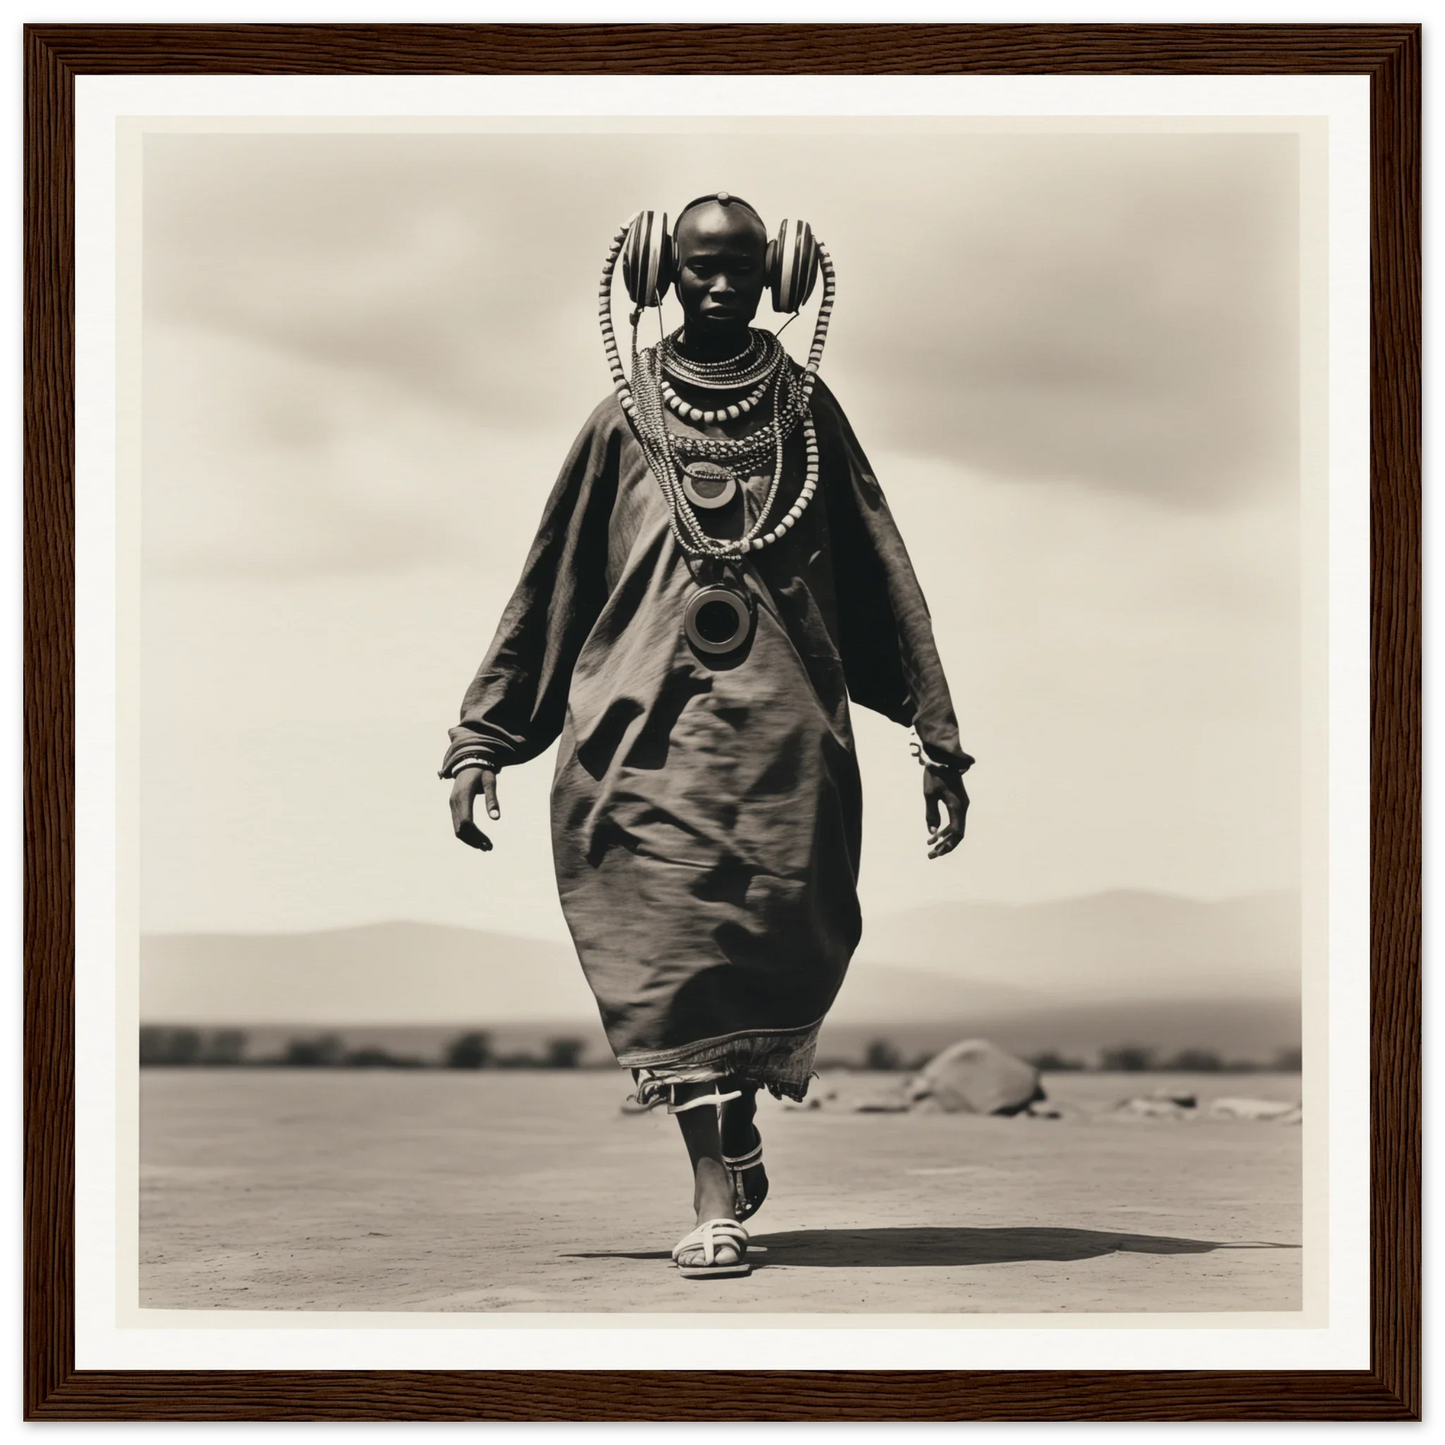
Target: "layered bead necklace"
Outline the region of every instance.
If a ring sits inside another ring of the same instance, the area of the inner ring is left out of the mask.
[[[772,333],[750,328],[748,346],[736,356],[718,361],[708,361],[689,358],[678,349],[677,343],[684,330],[679,328],[660,342],[664,368],[670,374],[697,387],[720,390],[737,390],[767,379],[776,365],[782,345]]]
[[[748,346],[737,356],[716,363],[684,357],[675,346],[680,331],[639,353],[636,334],[643,307],[632,311],[631,381],[624,372],[611,317],[611,282],[629,227],[624,225],[614,236],[603,270],[599,298],[599,323],[616,395],[668,504],[670,532],[688,556],[735,559],[776,542],[795,525],[815,493],[819,475],[818,444],[810,404],[835,296],[835,272],[826,248],[817,242],[824,291],[808,361],[801,371],[793,365],[773,333],[751,330]],[[737,471],[770,462],[771,473],[762,504],[753,523],[736,539],[716,539],[704,529],[694,507],[706,510],[726,504],[737,488]],[[806,469],[801,493],[786,514],[768,529],[782,479],[784,442],[801,423],[806,451]],[[708,425],[744,416],[771,395],[771,420],[742,437],[708,437],[669,429],[666,419],[669,409],[686,421]],[[676,394],[671,381],[711,392],[747,392],[736,399],[719,398],[709,407],[696,407]]]

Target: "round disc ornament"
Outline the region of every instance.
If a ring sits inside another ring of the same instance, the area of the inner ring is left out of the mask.
[[[751,627],[750,611],[744,598],[727,586],[707,586],[694,593],[687,606],[684,618],[684,631],[690,643],[701,652],[717,655],[733,652],[746,641]]]
[[[682,485],[684,493],[693,506],[708,510],[718,509],[728,505],[738,493],[738,485],[735,473],[727,467],[707,461],[693,461],[683,468]]]

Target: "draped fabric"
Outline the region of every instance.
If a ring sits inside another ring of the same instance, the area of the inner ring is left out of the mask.
[[[525,763],[560,739],[551,798],[552,843],[561,904],[617,1060],[654,1078],[730,1076],[800,1099],[806,1090],[818,1028],[838,992],[861,930],[857,893],[862,803],[848,699],[915,729],[928,757],[967,768],[925,601],[880,487],[841,409],[820,381],[812,397],[820,459],[819,490],[793,530],[731,571],[686,557],[670,532],[667,505],[614,397],[594,410],[566,459],[491,647],[466,693],[441,772],[477,752],[503,767]],[[719,579],[745,590],[754,616],[748,640],[735,655],[713,656],[694,650],[682,630],[685,604],[700,584]],[[699,515],[716,536],[736,535],[757,513],[769,479],[753,476],[731,506]],[[800,428],[788,441],[774,517],[790,507],[802,488],[805,453]]]

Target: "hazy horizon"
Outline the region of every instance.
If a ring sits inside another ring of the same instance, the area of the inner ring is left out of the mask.
[[[1269,1003],[1300,998],[1300,911],[1297,895],[1284,891],[1200,903],[1156,894],[1117,892],[1045,904],[931,903],[869,920],[831,1017],[844,1021],[895,1018],[914,1020],[1151,1005],[1185,1014],[1201,1001]],[[447,1017],[519,1021],[595,1017],[596,1008],[571,943],[446,924],[394,921],[301,933],[148,933],[141,938],[141,1017],[215,1022],[426,1023]]]
[[[1038,899],[949,898],[925,899],[898,910],[870,911],[868,918],[874,925],[885,924],[890,919],[938,904],[960,903],[989,907],[1022,909],[1070,903],[1119,895],[1137,895],[1200,904],[1241,902],[1279,895],[1300,896],[1300,889],[1283,887],[1209,896],[1180,893],[1163,890],[1121,887]],[[426,918],[411,916],[387,916],[357,919],[312,927],[289,929],[258,928],[194,929],[141,929],[141,937],[213,936],[222,935],[245,937],[298,936],[397,925],[467,929],[526,939],[557,941],[555,934],[549,932],[517,930],[466,923],[460,924],[445,918]]]

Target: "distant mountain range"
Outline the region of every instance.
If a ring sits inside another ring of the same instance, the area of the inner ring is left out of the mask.
[[[1010,988],[1046,995],[1051,1003],[1184,999],[1298,998],[1300,990],[1301,923],[1299,895],[1281,891],[1213,902],[1139,891],[1116,891],[1037,904],[943,903],[907,910],[866,927],[857,962],[905,963],[958,978],[1006,982]]]
[[[597,1012],[574,952],[567,944],[439,925],[394,922],[309,933],[146,935],[141,940],[141,1019],[156,1022],[328,1024],[553,1021],[596,1020]]]
[[[1028,1028],[1030,1019],[1050,1019],[1049,1036],[1068,1037],[1068,1018],[1102,1011],[1105,1020],[1143,1009],[1140,1019],[1185,1018],[1192,1006],[1221,1006],[1229,1017],[1297,1018],[1300,936],[1298,899],[1284,892],[1212,903],[1147,893],[1118,892],[1041,904],[942,903],[872,920],[829,1024],[841,1027],[974,1024]],[[564,944],[439,925],[395,922],[310,933],[282,934],[152,934],[141,939],[141,1018],[156,1023],[311,1026],[548,1023],[596,1026],[596,1008],[571,948]]]

